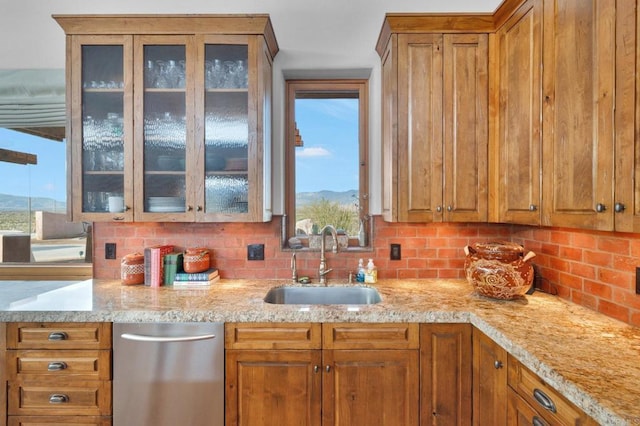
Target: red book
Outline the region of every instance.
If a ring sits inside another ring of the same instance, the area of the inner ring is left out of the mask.
[[[157,246],[148,247],[144,249],[144,255],[145,285],[152,287],[158,287],[163,284],[164,276],[164,256],[173,252],[174,246],[172,245],[159,245]]]

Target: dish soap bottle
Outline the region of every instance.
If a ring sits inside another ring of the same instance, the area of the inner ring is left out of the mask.
[[[359,282],[364,282],[365,278],[365,271],[363,259],[359,259],[358,266],[356,274],[356,281]]]
[[[376,283],[377,281],[377,268],[374,264],[372,259],[369,259],[365,273],[364,282],[367,283]]]

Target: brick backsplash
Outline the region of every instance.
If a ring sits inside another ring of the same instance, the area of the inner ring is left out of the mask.
[[[477,241],[508,240],[519,243],[537,254],[531,262],[536,270],[536,287],[630,324],[640,327],[640,295],[635,295],[635,267],[640,265],[640,234],[629,234],[557,228],[542,228],[512,225],[463,223],[423,224],[386,223],[379,217],[375,217],[374,236],[375,247],[369,252],[343,252],[327,255],[329,267],[334,268],[329,277],[334,280],[345,280],[356,267],[358,258],[373,258],[378,268],[380,278],[464,278],[464,247]],[[94,228],[94,277],[118,279],[120,275],[120,258],[126,254],[141,251],[146,246],[161,244],[173,244],[179,249],[190,247],[207,247],[211,249],[214,266],[219,268],[223,278],[271,278],[287,280],[291,277],[290,264],[291,252],[280,250],[280,218],[274,218],[273,222],[254,224],[235,223],[215,224],[155,223],[95,223]],[[318,253],[297,253],[298,274],[316,278],[319,260]],[[260,243],[265,244],[265,261],[247,261],[247,244]],[[104,260],[104,246],[106,242],[117,243],[117,260]],[[402,245],[402,260],[389,260],[390,246],[394,242]]]

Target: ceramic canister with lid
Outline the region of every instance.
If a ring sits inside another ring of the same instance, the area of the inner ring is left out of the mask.
[[[189,248],[185,250],[183,257],[183,268],[185,272],[189,273],[193,273],[204,272],[210,268],[210,254],[209,249],[200,247],[201,248]]]
[[[132,253],[123,257],[121,261],[121,280],[123,285],[131,285],[144,284],[144,257],[143,253]]]

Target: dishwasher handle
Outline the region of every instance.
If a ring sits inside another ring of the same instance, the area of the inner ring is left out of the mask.
[[[217,336],[214,334],[194,335],[190,336],[153,336],[128,333],[121,334],[121,338],[128,340],[143,342],[158,342],[162,343],[175,342],[185,342],[207,340],[213,339]]]

